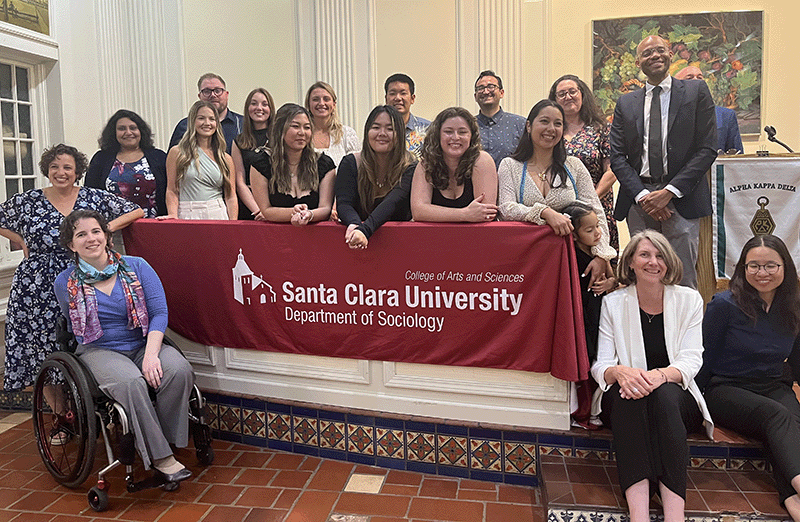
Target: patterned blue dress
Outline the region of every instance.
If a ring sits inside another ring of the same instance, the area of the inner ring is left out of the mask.
[[[9,296],[5,329],[5,378],[4,387],[6,391],[18,390],[33,384],[41,363],[56,347],[56,320],[60,312],[52,284],[59,273],[65,269],[72,260],[71,254],[59,245],[58,230],[64,217],[50,202],[41,189],[35,189],[15,195],[0,206],[0,227],[13,231],[23,237],[29,250],[29,256],[21,262],[15,272]],[[73,209],[94,209],[110,221],[140,207],[128,201],[103,190],[81,187]]]

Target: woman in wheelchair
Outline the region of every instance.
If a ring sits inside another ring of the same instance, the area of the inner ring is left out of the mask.
[[[54,285],[58,302],[79,344],[77,354],[91,371],[100,389],[123,406],[129,418],[137,449],[147,469],[153,467],[164,475],[166,482],[178,482],[190,478],[191,472],[175,459],[170,444],[180,447],[187,447],[189,430],[186,407],[194,380],[191,366],[175,348],[162,343],[168,320],[166,297],[158,276],[146,261],[137,257],[121,256],[111,249],[111,234],[104,218],[93,210],[76,210],[65,218],[60,228],[59,243],[75,254],[75,263],[59,274]],[[155,405],[151,402],[148,387],[154,388],[157,398]],[[53,438],[69,436],[56,432]]]

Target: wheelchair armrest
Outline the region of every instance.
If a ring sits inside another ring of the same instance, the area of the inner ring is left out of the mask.
[[[77,341],[73,333],[69,330],[67,318],[62,315],[59,315],[56,326],[56,342],[59,346],[59,350],[71,353],[75,353],[78,345]]]

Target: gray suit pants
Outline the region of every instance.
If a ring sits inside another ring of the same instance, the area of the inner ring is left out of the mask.
[[[79,352],[80,359],[89,367],[101,390],[123,406],[128,417],[129,426],[135,437],[136,447],[147,469],[152,466],[152,461],[167,457],[173,454],[170,443],[178,447],[186,447],[188,443],[188,400],[195,379],[190,363],[174,348],[163,344],[159,354],[163,372],[162,382],[156,391],[157,399],[154,408],[148,393],[148,385],[140,371],[145,349],[124,352],[88,347]]]

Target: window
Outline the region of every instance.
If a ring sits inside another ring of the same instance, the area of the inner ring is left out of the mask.
[[[35,188],[38,175],[35,167],[34,156],[33,113],[30,68],[5,61],[0,61],[0,125],[2,129],[2,161],[0,165],[0,173],[2,180],[0,191],[0,201],[4,201],[15,194]],[[4,238],[0,244],[0,257],[5,260],[10,258],[9,253],[22,249]]]

